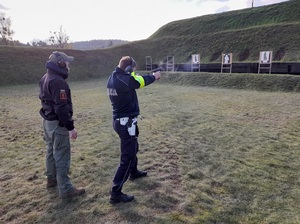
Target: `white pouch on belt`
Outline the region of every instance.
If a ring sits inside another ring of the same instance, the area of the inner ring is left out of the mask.
[[[128,123],[129,117],[125,117],[118,119],[120,120],[120,124],[123,126],[124,126]]]

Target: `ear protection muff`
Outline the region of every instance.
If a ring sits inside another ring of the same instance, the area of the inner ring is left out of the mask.
[[[130,58],[131,64],[125,68],[125,72],[130,74],[131,73],[133,72],[133,68],[136,67],[136,63],[134,59],[131,57]]]
[[[57,65],[61,68],[66,68],[67,66],[66,62],[65,62],[61,56],[60,57],[59,53],[54,53],[57,58],[58,58]]]
[[[131,65],[130,65],[126,67],[125,70],[126,73],[131,74],[133,71],[133,69]]]

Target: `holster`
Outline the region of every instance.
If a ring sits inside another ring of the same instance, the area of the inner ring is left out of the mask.
[[[130,136],[136,136],[136,129],[137,121],[137,117],[132,117],[134,118],[129,118],[128,122],[127,123],[127,129]]]

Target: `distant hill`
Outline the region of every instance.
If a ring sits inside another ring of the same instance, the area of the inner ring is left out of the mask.
[[[106,48],[123,44],[128,43],[130,42],[128,41],[121,40],[117,40],[113,39],[115,40],[99,40],[81,41],[71,43],[72,49],[79,50],[95,50],[102,49]]]

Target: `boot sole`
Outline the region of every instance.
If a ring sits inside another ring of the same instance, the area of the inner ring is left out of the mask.
[[[126,201],[124,201],[117,199],[116,200],[112,199],[109,200],[110,204],[117,204],[122,202],[125,203],[133,201],[134,197],[130,200]]]

